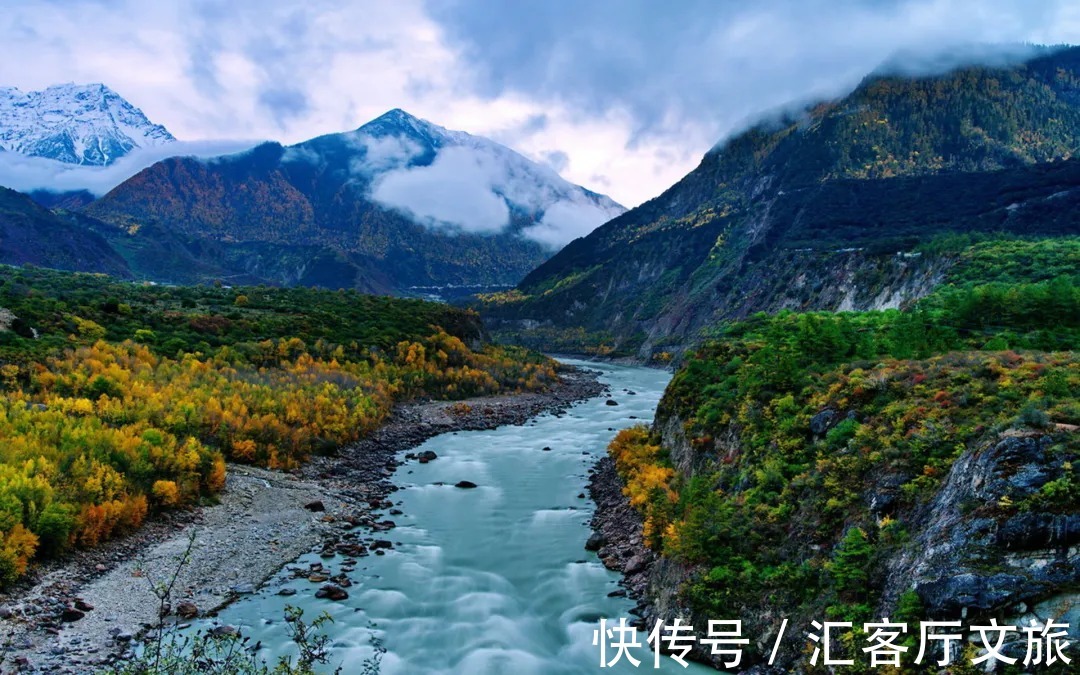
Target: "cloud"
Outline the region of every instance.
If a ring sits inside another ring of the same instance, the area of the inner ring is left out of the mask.
[[[796,100],[838,95],[850,89],[870,70],[902,49],[915,56],[972,43],[1028,41],[1060,42],[1080,39],[1080,13],[1069,0],[765,0],[743,3],[690,0],[660,4],[647,0],[551,0],[541,3],[509,3],[498,0],[430,0],[426,6],[470,68],[472,89],[495,101],[513,94],[559,102],[588,118],[623,113],[631,126],[630,146],[658,138],[678,143],[680,138],[709,136],[713,142],[752,116]],[[975,61],[995,54],[970,54]]]
[[[541,161],[547,165],[556,172],[560,173],[568,167],[570,161],[569,156],[566,152],[559,150],[542,152],[540,156]]]
[[[557,250],[574,239],[587,235],[598,226],[618,215],[622,210],[601,207],[583,199],[579,201],[564,200],[554,203],[545,212],[539,223],[523,230],[524,236],[539,242],[552,249]]]
[[[412,140],[404,136],[389,135],[376,137],[365,133],[355,133],[350,137],[355,147],[363,151],[363,155],[353,160],[350,165],[350,169],[355,173],[360,173],[368,176],[394,169],[404,167],[423,152],[422,148]]]
[[[251,148],[256,142],[216,140],[212,141],[178,142],[156,147],[136,149],[110,165],[104,167],[76,165],[38,157],[29,157],[13,152],[0,152],[0,185],[20,191],[29,191],[40,189],[56,192],[87,190],[97,196],[103,195],[114,187],[143,169],[165,158],[175,156],[186,156],[210,158]]]
[[[273,138],[287,144],[355,127],[396,106],[442,125],[497,139],[534,158],[553,151],[567,154],[563,177],[591,188],[602,188],[623,203],[635,204],[659,193],[692,168],[716,141],[758,114],[791,101],[840,94],[899,49],[914,54],[975,42],[1080,42],[1080,6],[1070,0],[765,0],[750,2],[619,0],[508,2],[501,0],[396,0],[392,3],[267,0],[148,2],[137,0],[8,0],[0,27],[0,84],[32,90],[60,82],[104,82],[182,139]]]
[[[406,213],[434,228],[448,228],[468,233],[492,234],[500,232],[508,225],[510,212],[505,200],[493,191],[495,179],[499,171],[490,158],[469,148],[452,147],[441,150],[432,164],[388,172],[378,179],[373,187],[372,196],[378,202]]]
[[[598,203],[546,166],[533,164],[511,150],[476,139],[469,145],[441,147],[431,164],[395,168],[375,177],[371,187],[371,199],[402,212],[430,227],[456,233],[496,234],[508,230],[513,214],[539,220],[521,231],[521,235],[555,250],[624,211],[618,205],[608,202]]]

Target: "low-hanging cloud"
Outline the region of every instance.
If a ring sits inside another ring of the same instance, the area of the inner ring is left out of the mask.
[[[925,58],[974,44],[1032,42],[1055,43],[1080,40],[1080,9],[1070,0],[765,0],[743,3],[690,0],[662,4],[644,0],[550,0],[540,3],[508,3],[497,0],[427,0],[427,8],[471,68],[473,88],[492,99],[515,95],[560,102],[588,117],[621,116],[632,125],[631,145],[646,139],[668,140],[675,146],[687,138],[707,138],[710,143],[742,127],[756,115],[790,103],[844,94],[879,64],[888,61],[898,70],[939,72],[964,63],[998,63],[1000,49],[964,50],[961,58]]]
[[[618,215],[622,209],[605,208],[583,199],[581,200],[564,200],[551,205],[538,223],[523,230],[523,235],[553,249],[558,249],[575,239],[587,235],[600,225]]]
[[[430,165],[406,166],[388,171],[377,177],[371,187],[371,198],[385,206],[402,212],[430,227],[447,231],[490,235],[505,231],[509,227],[512,215],[518,213],[538,220],[536,224],[523,228],[521,235],[551,248],[557,248],[590,231],[624,210],[613,202],[596,203],[578,188],[563,180],[548,167],[531,163],[507,149],[481,143],[476,145],[442,147]]]
[[[0,27],[0,84],[30,90],[65,81],[106,83],[179,138],[273,138],[287,144],[353,127],[394,107],[487,136],[537,157],[558,150],[570,157],[564,175],[575,182],[605,189],[627,205],[658,194],[691,169],[710,146],[761,113],[790,102],[842,94],[898,50],[914,57],[971,43],[1080,43],[1080,6],[1073,0],[759,0],[754,2],[619,0],[508,2],[501,0],[397,0],[393,2],[291,2],[287,0],[196,0],[170,3],[133,0],[8,0]]]
[[[423,150],[417,143],[404,136],[389,135],[383,136],[374,136],[364,133],[354,133],[351,138],[354,145],[358,150],[362,150],[363,154],[354,161],[350,168],[355,173],[363,173],[371,175],[407,166],[413,159],[421,154]]]
[[[380,177],[373,186],[372,197],[378,202],[406,213],[427,225],[438,228],[452,228],[469,233],[493,234],[502,231],[509,223],[510,212],[505,200],[493,191],[499,170],[490,158],[469,148],[452,147],[443,149],[430,165],[402,169],[389,172]]]
[[[135,149],[108,166],[89,166],[66,163],[44,158],[26,156],[13,152],[0,153],[0,185],[20,191],[46,190],[56,192],[86,190],[97,196],[102,195],[148,166],[169,157],[182,156],[208,158],[249,149],[257,143],[252,141],[215,140],[211,141],[177,142],[155,147]]]

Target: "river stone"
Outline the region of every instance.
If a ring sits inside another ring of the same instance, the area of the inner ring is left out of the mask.
[[[304,505],[304,509],[314,512],[325,512],[325,506],[321,500],[314,500]]]
[[[478,488],[477,484],[466,480],[462,480],[455,484],[455,487],[465,489],[469,489]]]
[[[608,406],[618,406],[619,404],[618,402],[613,399],[607,399],[604,403]]]
[[[178,603],[175,610],[176,614],[182,618],[188,619],[196,617],[199,612],[197,605],[193,602],[189,600],[185,600]]]
[[[208,634],[212,637],[221,638],[234,638],[239,635],[239,631],[236,627],[229,625],[223,625],[221,626],[217,626],[210,630]]]
[[[73,607],[63,609],[61,616],[61,621],[70,623],[71,622],[75,622],[85,617],[85,613]]]
[[[648,565],[648,559],[643,555],[636,555],[627,562],[623,572],[628,575],[632,575],[645,570]]]
[[[336,601],[340,601],[348,598],[349,596],[347,591],[335,584],[326,584],[319,589],[315,594],[315,598],[324,598]]]
[[[599,549],[607,543],[606,537],[601,532],[594,532],[588,539],[585,545],[585,549],[589,551],[599,551]]]

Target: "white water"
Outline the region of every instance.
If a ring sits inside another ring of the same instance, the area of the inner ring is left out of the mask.
[[[545,414],[522,426],[506,426],[490,431],[452,433],[431,439],[417,450],[433,449],[440,457],[427,465],[411,462],[399,468],[393,480],[401,489],[391,497],[404,511],[389,534],[396,547],[384,556],[365,556],[351,576],[350,598],[338,603],[312,597],[320,585],[282,577],[260,593],[226,608],[217,621],[242,627],[244,635],[277,647],[266,652],[271,659],[288,651],[282,617],[286,603],[303,608],[308,619],[326,610],[335,620],[326,630],[333,639],[334,662],[343,664],[345,673],[355,672],[373,652],[370,640],[373,630],[387,650],[380,665],[383,675],[413,675],[443,673],[542,675],[642,671],[691,673],[716,672],[695,664],[685,669],[665,655],[657,671],[648,648],[633,651],[642,665],[600,669],[599,649],[591,644],[599,617],[630,618],[631,600],[606,596],[617,587],[619,575],[603,568],[595,554],[584,551],[593,503],[576,496],[585,491],[588,471],[618,429],[650,420],[670,375],[653,369],[578,363],[601,371],[619,406],[607,406],[603,397],[579,403],[560,418]],[[326,561],[311,554],[297,563],[322,562],[336,572],[342,558]],[[460,479],[478,483],[478,489],[465,490],[452,487]],[[295,587],[298,594],[288,598],[275,595],[283,585]]]

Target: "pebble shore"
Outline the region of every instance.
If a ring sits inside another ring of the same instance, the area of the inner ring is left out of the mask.
[[[446,433],[521,424],[544,411],[558,414],[575,402],[596,396],[605,390],[593,371],[568,368],[561,372],[561,382],[545,392],[477,398],[461,402],[417,402],[399,405],[387,422],[367,438],[328,457],[316,457],[298,471],[286,473],[230,464],[227,482],[218,504],[158,517],[132,535],[32,571],[27,580],[0,598],[1,672],[83,674],[96,672],[129,656],[133,645],[158,620],[162,607],[150,584],[169,580],[190,545],[188,562],[182,566],[166,611],[171,622],[211,616],[233,600],[256,591],[272,576],[304,553],[317,551],[328,557],[340,555],[349,559],[379,552],[389,544],[384,533],[394,528],[393,475],[399,465],[433,460],[407,452],[432,437]]]

